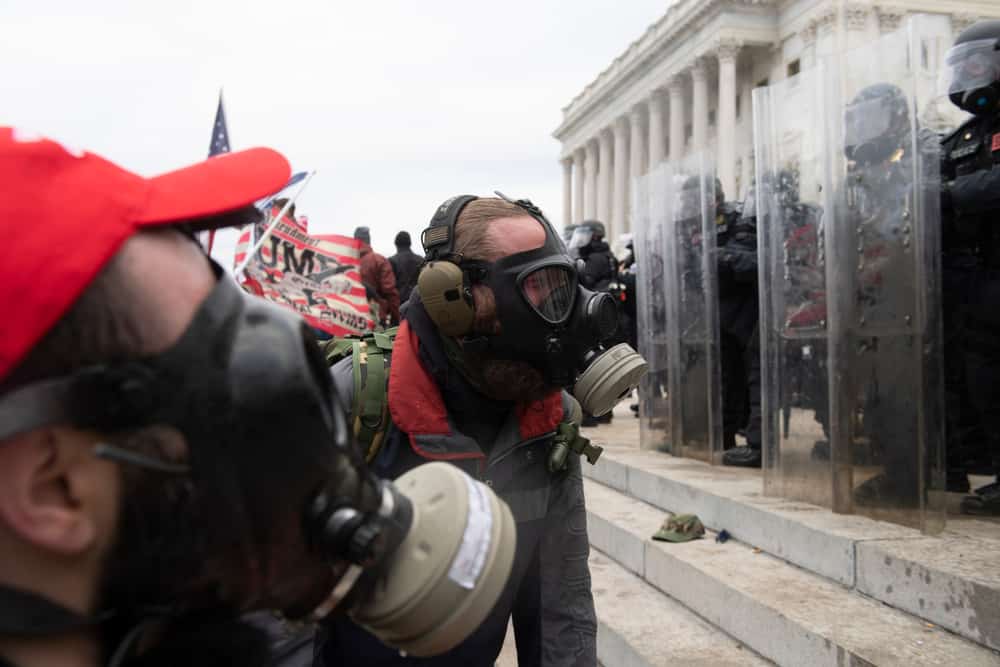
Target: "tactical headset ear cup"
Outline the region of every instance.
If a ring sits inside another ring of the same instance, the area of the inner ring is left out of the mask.
[[[463,272],[459,266],[450,261],[431,261],[423,267],[418,277],[417,286],[424,307],[431,319],[443,335],[455,337],[465,335],[471,331],[475,313],[471,295],[465,286]]]

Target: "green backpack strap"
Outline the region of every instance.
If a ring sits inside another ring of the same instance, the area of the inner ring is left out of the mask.
[[[351,349],[354,396],[352,405],[353,423],[353,434],[356,442],[362,449],[369,464],[375,458],[383,445],[385,434],[391,422],[388,409],[388,383],[392,349],[397,327],[381,332],[375,332],[362,338],[347,339]]]

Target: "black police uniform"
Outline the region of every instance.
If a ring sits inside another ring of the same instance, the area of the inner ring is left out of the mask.
[[[719,341],[722,381],[722,431],[724,449],[732,449],[736,444],[736,432],[747,427],[750,420],[751,402],[758,406],[756,428],[747,430],[747,441],[760,448],[760,374],[759,345],[755,348],[751,345],[757,326],[758,309],[757,286],[757,233],[753,225],[743,219],[739,206],[727,203],[720,206],[716,218],[716,245],[718,249],[719,299]],[[755,374],[758,382],[751,388],[750,378]],[[756,397],[751,401],[751,393]]]
[[[604,240],[598,237],[593,239],[586,245],[579,249],[579,261],[582,262],[579,272],[579,280],[584,287],[599,292],[608,292],[611,283],[616,277],[618,263],[609,246]],[[610,412],[600,417],[584,416],[583,426],[593,426],[599,423],[606,423],[611,421],[613,412]]]
[[[1000,178],[1000,132],[1000,115],[1000,111],[990,117],[974,117],[942,141],[943,210],[942,215],[942,251],[946,385],[948,424],[949,476],[960,479],[967,472],[997,472],[1000,461],[1000,308]],[[1000,491],[995,491],[993,501],[1000,510]]]
[[[949,100],[974,117],[942,141],[942,230],[945,349],[946,397],[950,479],[961,482],[967,472],[1000,473],[1000,367],[1000,243],[1000,167],[1000,51],[1000,19],[978,22],[961,33],[946,57]],[[1000,482],[980,489],[963,501],[963,511],[977,514],[1000,514]]]
[[[731,465],[760,466],[760,372],[758,319],[759,311],[756,218],[749,215],[745,218],[739,207],[729,204],[722,204],[717,216],[718,279],[723,425],[724,448],[731,451],[735,444],[735,435],[738,430],[745,429],[749,450],[740,449],[724,455],[724,464]]]

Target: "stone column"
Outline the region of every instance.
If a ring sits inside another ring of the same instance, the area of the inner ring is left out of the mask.
[[[707,69],[703,60],[699,58],[694,61],[691,70],[691,74],[693,85],[692,117],[692,147],[695,152],[702,151],[707,148],[708,138],[707,132],[708,124],[708,96]]]
[[[563,172],[563,225],[568,227],[572,222],[572,208],[573,198],[572,193],[573,177],[573,159],[570,157],[562,160]]]
[[[663,110],[663,99],[661,93],[657,90],[653,90],[648,100],[649,118],[648,145],[648,162],[649,170],[653,169],[664,159]]]
[[[590,140],[586,145],[586,177],[584,214],[580,220],[597,218],[598,169],[598,152],[596,140]]]
[[[613,125],[614,141],[614,175],[612,194],[611,227],[608,231],[608,242],[625,230],[628,193],[629,156],[627,119],[623,117],[618,119]]]
[[[633,229],[632,218],[632,206],[633,187],[637,178],[641,176],[644,170],[644,145],[642,112],[640,107],[636,107],[631,112],[629,118],[630,131],[629,150],[628,195],[626,202],[626,211],[625,224],[621,231],[630,233]]]
[[[683,89],[684,82],[681,75],[676,75],[671,80],[668,87],[670,102],[670,160],[675,163],[681,160],[684,153],[685,133],[685,123]]]
[[[573,156],[574,164],[573,168],[574,178],[573,192],[574,204],[572,222],[578,223],[584,219],[585,213],[585,200],[584,196],[585,186],[585,150],[581,148],[576,151]]]
[[[719,80],[717,126],[717,161],[717,173],[727,198],[736,198],[736,168],[737,154],[735,140],[736,111],[735,107],[737,91],[736,80],[736,60],[740,47],[737,42],[727,41],[719,43],[717,54],[719,62]]]
[[[753,180],[754,176],[753,169],[753,155],[754,151],[753,142],[753,110],[752,93],[754,85],[752,66],[744,75],[741,90],[741,119],[743,127],[742,138],[738,141],[743,147],[742,153],[741,192],[734,193],[734,197],[742,197]]]
[[[612,164],[612,144],[613,138],[611,132],[606,129],[601,131],[598,138],[599,148],[599,162],[597,196],[597,218],[608,226],[611,219],[611,195],[613,175]]]
[[[876,8],[879,27],[879,33],[885,34],[893,32],[899,28],[906,12],[902,7],[893,7],[877,6]]]
[[[853,3],[847,3],[844,9],[845,13],[845,22],[848,33],[846,37],[847,48],[857,48],[876,36],[866,32],[869,25],[869,19],[872,9],[870,5],[855,2]]]
[[[815,66],[817,61],[816,50],[817,26],[815,22],[811,22],[808,26],[798,33],[803,43],[803,48],[800,58],[801,71],[805,71]]]

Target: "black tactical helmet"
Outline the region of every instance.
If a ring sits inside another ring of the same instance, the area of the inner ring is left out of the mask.
[[[945,89],[953,104],[973,114],[986,115],[1000,111],[1000,20],[984,20],[976,23],[961,33],[946,57],[946,77]]]
[[[844,151],[847,158],[858,163],[872,164],[884,161],[905,145],[905,139],[910,131],[907,99],[902,90],[893,84],[879,83],[864,88],[856,95],[845,111],[845,132]]]
[[[606,234],[606,230],[604,225],[602,222],[595,220],[589,220],[582,223],[580,226],[589,228],[595,238],[603,238]]]

